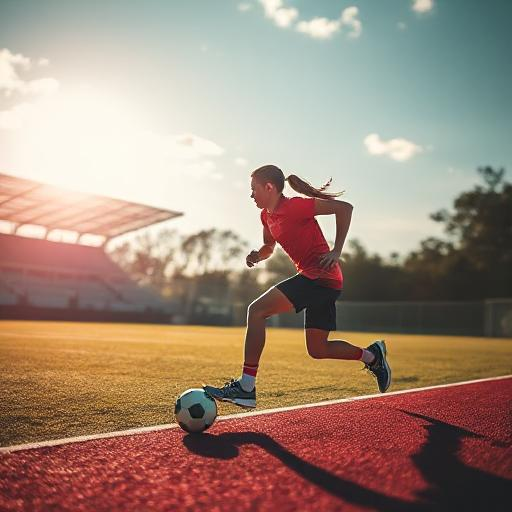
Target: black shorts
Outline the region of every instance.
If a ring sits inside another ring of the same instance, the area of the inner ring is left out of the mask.
[[[290,301],[294,306],[297,314],[305,308],[305,328],[315,328],[330,331],[336,330],[336,306],[335,302],[340,295],[341,291],[318,284],[318,279],[310,279],[298,273],[297,275],[282,281],[275,285]]]

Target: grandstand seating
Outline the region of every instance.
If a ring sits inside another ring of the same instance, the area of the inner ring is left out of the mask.
[[[130,313],[141,313],[145,311],[159,312],[163,314],[169,313],[170,307],[152,290],[139,287],[106,255],[102,248],[4,234],[0,234],[0,306],[12,306],[12,305],[73,310],[108,311]]]

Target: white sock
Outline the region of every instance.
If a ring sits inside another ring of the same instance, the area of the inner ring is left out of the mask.
[[[245,392],[249,392],[253,390],[255,386],[255,383],[256,377],[243,373],[241,377],[239,379],[241,387]]]
[[[258,366],[256,365],[250,365],[244,364],[242,374],[239,380],[241,387],[245,392],[249,392],[253,390],[255,386],[255,383]]]
[[[371,364],[375,359],[375,357],[373,353],[366,349],[362,349],[362,355],[360,359],[363,362],[367,364]]]

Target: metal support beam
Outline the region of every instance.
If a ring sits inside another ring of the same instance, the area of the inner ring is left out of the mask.
[[[8,197],[8,198],[3,201],[0,201],[0,206],[4,205],[13,200],[28,194],[36,190],[45,186],[47,186],[43,184],[37,184],[37,185],[31,188],[29,188],[18,193]]]

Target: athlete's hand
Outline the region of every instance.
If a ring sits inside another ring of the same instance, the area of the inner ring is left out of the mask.
[[[323,254],[320,258],[319,263],[320,261],[320,267],[324,269],[328,269],[332,268],[335,264],[337,264],[341,255],[340,251],[332,250],[327,253]]]
[[[252,267],[257,263],[260,261],[259,252],[257,250],[253,250],[247,255],[246,259],[246,263],[248,267]]]

